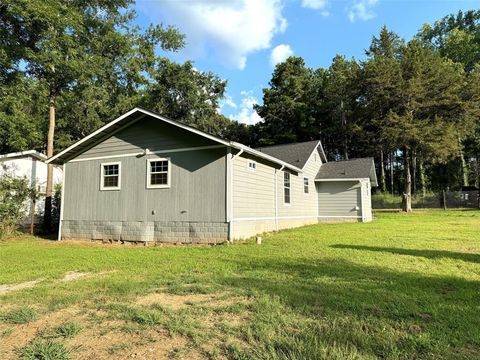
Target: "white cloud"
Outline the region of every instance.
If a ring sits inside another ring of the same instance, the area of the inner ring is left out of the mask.
[[[230,119],[238,121],[239,123],[243,123],[251,125],[255,124],[263,120],[253,108],[253,104],[254,105],[258,103],[255,97],[253,96],[251,91],[242,91],[241,94],[243,97],[241,103],[239,107],[239,112],[234,115],[229,115]]]
[[[352,4],[348,8],[347,6],[348,17],[351,22],[355,22],[357,19],[365,21],[372,19],[376,17],[376,14],[370,9],[378,3],[378,0],[354,0]]]
[[[221,62],[227,66],[242,69],[246,66],[247,56],[252,53],[269,47],[274,35],[285,31],[288,22],[282,15],[282,0],[207,0],[185,1],[157,0],[155,1],[141,1],[137,2],[138,7],[155,22],[162,22],[178,26],[181,32],[187,35],[187,45],[184,51],[191,57],[198,58],[205,55],[206,51],[212,49]]]
[[[221,110],[225,107],[229,107],[235,109],[239,108],[238,107],[231,96],[227,94],[224,98],[220,103],[220,110]]]
[[[270,61],[273,66],[286,60],[288,57],[293,55],[294,53],[290,46],[286,44],[281,44],[277,46],[271,51],[270,60]]]
[[[301,5],[303,8],[307,8],[315,10],[320,10],[320,12],[323,16],[327,16],[331,14],[326,9],[328,5],[328,0],[302,0]]]

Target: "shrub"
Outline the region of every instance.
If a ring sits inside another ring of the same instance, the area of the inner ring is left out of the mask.
[[[27,214],[27,208],[25,204],[28,200],[36,197],[37,195],[36,190],[30,186],[26,177],[17,177],[6,171],[0,176],[0,238],[12,233]]]

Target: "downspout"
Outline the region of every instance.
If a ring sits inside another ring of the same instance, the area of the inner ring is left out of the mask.
[[[230,165],[230,195],[229,193],[230,199],[230,210],[229,229],[229,233],[228,237],[230,242],[233,241],[233,181],[234,183],[233,178],[234,173],[233,170],[234,164],[234,160],[241,155],[244,151],[243,149],[239,149],[241,150],[231,158]]]
[[[65,185],[65,181],[66,175],[65,168],[66,170],[66,165],[65,162],[62,166],[62,182],[60,208],[59,228],[58,233],[58,240],[62,240],[62,226],[64,210],[64,203]]]
[[[278,182],[277,175],[278,171],[282,171],[283,170],[285,166],[283,164],[279,170],[275,169],[275,174],[274,178],[275,184],[275,226],[276,231],[278,231]]]

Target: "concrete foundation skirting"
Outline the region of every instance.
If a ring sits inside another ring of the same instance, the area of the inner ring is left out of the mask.
[[[196,222],[174,221],[100,221],[78,220],[62,220],[62,239],[87,239],[109,241],[157,242],[166,243],[222,243],[228,240],[228,223],[222,222]]]
[[[275,231],[278,224],[278,230],[298,227],[306,225],[319,223],[316,217],[307,217],[305,218],[290,218],[292,219],[279,218],[276,224],[275,219],[257,220],[249,220],[245,219],[240,221],[233,221],[233,239],[238,240],[245,239],[261,233]]]

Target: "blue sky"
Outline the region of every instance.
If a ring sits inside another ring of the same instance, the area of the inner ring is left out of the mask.
[[[267,86],[276,62],[280,61],[290,54],[303,57],[309,67],[328,67],[336,53],[363,60],[365,50],[369,45],[373,35],[377,35],[381,27],[385,25],[407,40],[414,36],[424,23],[431,23],[448,14],[480,7],[480,0],[420,0],[416,1],[390,0],[137,0],[135,7],[138,14],[137,23],[142,26],[152,23],[160,23],[177,26],[187,37],[187,47],[178,53],[167,55],[175,61],[193,60],[197,69],[204,71],[212,71],[228,81],[227,96],[220,110],[224,115],[245,123],[254,123],[260,119],[251,106],[262,101],[262,88]]]

